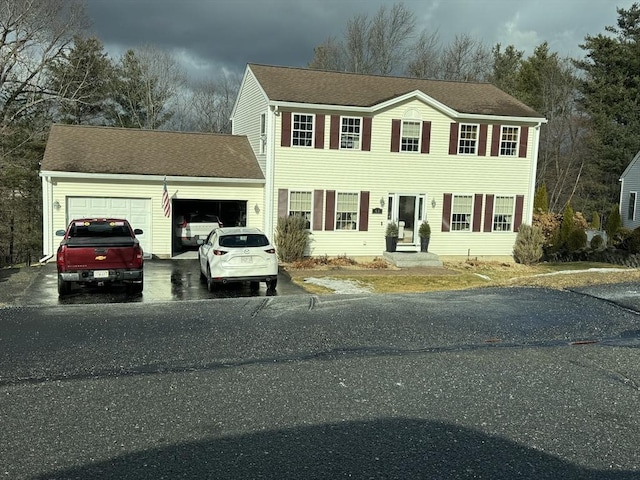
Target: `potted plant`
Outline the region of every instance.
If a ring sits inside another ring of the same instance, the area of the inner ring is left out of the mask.
[[[428,252],[428,247],[430,239],[431,234],[431,230],[430,226],[428,222],[425,221],[421,223],[418,231],[420,239],[421,248],[421,252]]]
[[[386,250],[389,252],[395,252],[396,250],[398,238],[398,226],[394,221],[390,221],[387,226],[385,235],[386,243]]]

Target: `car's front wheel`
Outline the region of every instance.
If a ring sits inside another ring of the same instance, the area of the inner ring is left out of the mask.
[[[211,276],[210,266],[208,264],[207,266],[207,275],[206,273],[207,288],[209,292],[213,292],[215,290],[216,286],[216,285]]]

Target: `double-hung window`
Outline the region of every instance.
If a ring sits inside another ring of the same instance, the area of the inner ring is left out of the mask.
[[[635,212],[636,202],[637,192],[630,192],[629,196],[628,215],[628,220],[634,220],[635,218]]]
[[[360,150],[361,128],[362,119],[358,117],[341,117],[341,126],[340,149],[353,149]]]
[[[305,229],[310,229],[311,224],[312,206],[312,191],[291,191],[289,198],[289,215],[292,216],[296,215],[303,217],[306,221]]]
[[[518,147],[519,131],[520,131],[519,127],[507,126],[502,126],[501,133],[500,151],[499,152],[500,156],[516,156]]]
[[[336,198],[336,221],[335,230],[357,230],[358,226],[359,198],[359,193],[354,193],[338,192]]]
[[[452,201],[451,228],[452,231],[471,231],[471,223],[473,211],[473,195],[454,195]]]
[[[493,227],[492,226],[493,231],[511,231],[513,225],[514,209],[515,201],[513,196],[496,196],[494,200]]]
[[[476,124],[460,124],[459,138],[458,143],[458,154],[476,154],[477,152],[478,134],[479,126]]]
[[[401,151],[408,152],[419,152],[420,146],[421,122],[415,121],[405,121],[402,122],[401,143]]]
[[[260,132],[259,153],[264,155],[266,148],[266,115],[267,114],[263,113],[260,116]]]
[[[311,147],[313,144],[313,138],[314,116],[309,114],[297,114],[293,113],[292,138],[292,146],[300,146]]]

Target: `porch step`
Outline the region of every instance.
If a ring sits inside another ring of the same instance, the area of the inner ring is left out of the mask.
[[[383,258],[397,267],[410,267],[425,266],[442,267],[442,263],[437,254],[426,252],[383,252]]]

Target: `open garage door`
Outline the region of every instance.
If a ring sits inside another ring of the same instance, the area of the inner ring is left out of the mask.
[[[197,216],[201,217],[210,216],[217,216],[221,221],[224,226],[246,226],[247,200],[211,200],[189,199],[173,199],[172,204],[173,236],[173,249],[172,256],[184,250],[178,238],[178,233],[181,229],[180,224],[185,217]]]
[[[127,219],[133,228],[138,228],[143,230],[143,234],[137,236],[144,251],[145,257],[150,258],[152,253],[151,250],[151,239],[152,235],[151,226],[151,199],[108,197],[67,197],[67,223],[73,219],[91,217],[122,218]]]

